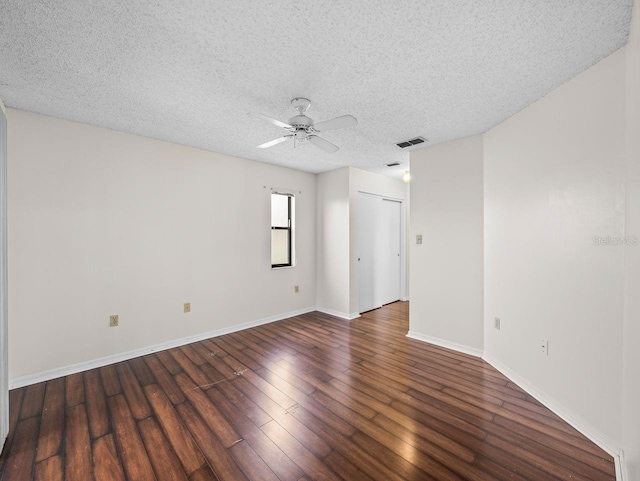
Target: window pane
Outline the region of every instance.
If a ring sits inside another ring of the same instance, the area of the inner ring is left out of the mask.
[[[271,260],[271,265],[290,265],[289,252],[289,231],[284,229],[272,229]]]
[[[277,194],[272,194],[271,199],[271,225],[275,227],[289,227],[289,212],[288,205],[289,197],[285,195]]]

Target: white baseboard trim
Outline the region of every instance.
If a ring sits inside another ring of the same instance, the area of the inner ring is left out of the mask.
[[[616,474],[618,481],[622,480],[620,469],[620,447],[606,435],[591,425],[581,417],[555,400],[532,384],[527,381],[515,372],[498,361],[489,354],[485,353],[482,357],[487,362],[511,380],[561,418],[596,444],[613,457],[616,464]]]
[[[317,307],[317,311],[337,317],[347,320],[352,320],[361,316],[360,315],[359,313],[352,313],[350,314],[338,311],[333,310],[328,308],[321,307]]]
[[[627,466],[624,457],[624,452],[621,448],[618,456],[614,455],[614,459],[616,472],[616,481],[626,481],[630,478],[628,478]]]
[[[438,338],[421,334],[414,331],[409,331],[406,336],[413,339],[429,343],[477,357],[482,357],[483,351],[479,349],[456,343]]]
[[[9,379],[9,389],[13,389],[92,369],[119,362],[152,353],[219,336],[285,319],[310,312],[316,311],[315,306],[268,317],[253,321],[199,334],[154,345],[130,351],[90,360],[75,364]]]

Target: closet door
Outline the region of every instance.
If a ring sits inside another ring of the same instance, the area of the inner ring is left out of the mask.
[[[359,299],[359,312],[365,312],[400,299],[400,281],[401,265],[400,261],[401,229],[401,206],[400,202],[369,194],[359,193],[358,202],[358,265]]]
[[[379,295],[378,300],[381,306],[400,299],[400,281],[401,259],[400,252],[401,244],[400,240],[401,226],[401,202],[386,199],[382,199],[381,205],[380,218],[382,225],[379,231],[380,239],[380,250],[377,257],[379,272],[377,277],[379,285],[378,293]]]

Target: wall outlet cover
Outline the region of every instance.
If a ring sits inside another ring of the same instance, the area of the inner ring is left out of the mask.
[[[190,313],[191,311],[191,306],[190,302],[186,302],[185,304],[184,302],[184,313]]]
[[[119,316],[117,315],[111,315],[109,319],[109,326],[112,327],[117,327],[119,324]]]

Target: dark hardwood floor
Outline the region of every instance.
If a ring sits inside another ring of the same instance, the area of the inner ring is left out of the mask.
[[[408,329],[408,303],[397,302],[349,322],[316,312],[11,391],[11,432],[0,460],[1,481],[39,481],[254,480],[265,481],[334,480],[615,480],[613,459],[482,360],[404,337]]]

